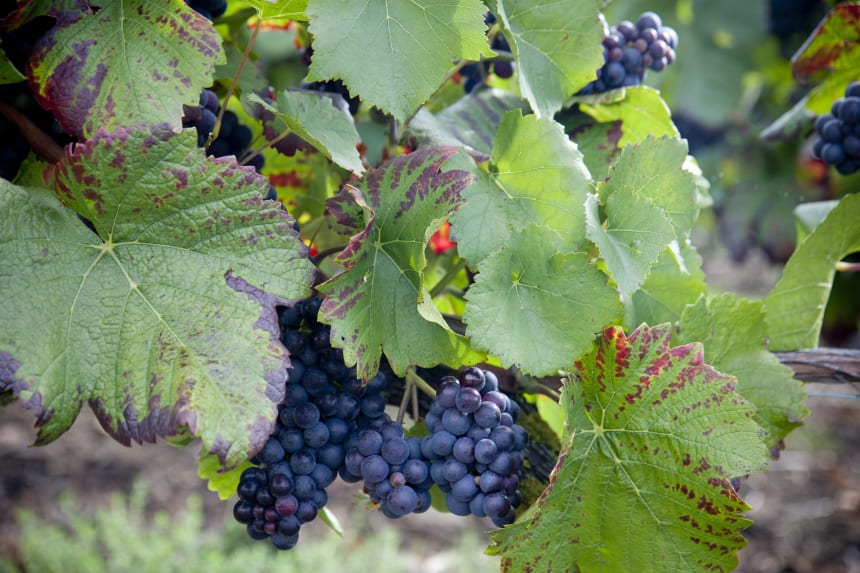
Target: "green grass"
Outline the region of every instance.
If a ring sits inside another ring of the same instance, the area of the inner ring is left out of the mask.
[[[195,496],[189,498],[184,509],[173,518],[165,512],[147,515],[147,487],[137,484],[128,496],[115,495],[107,507],[83,509],[72,497],[62,497],[58,504],[63,523],[41,519],[29,511],[20,511],[17,517],[22,529],[21,541],[22,565],[0,559],[0,572],[56,573],[229,573],[253,571],[287,573],[412,573],[426,570],[414,549],[408,549],[395,525],[362,536],[361,531],[346,530],[342,538],[330,531],[320,535],[304,531],[296,548],[285,552],[276,550],[267,542],[256,542],[247,537],[243,527],[231,521],[227,526],[205,523],[201,499]],[[445,548],[447,561],[433,566],[433,572],[464,571],[478,573],[498,571],[498,560],[483,554],[481,542],[476,535],[452,535],[452,547]]]

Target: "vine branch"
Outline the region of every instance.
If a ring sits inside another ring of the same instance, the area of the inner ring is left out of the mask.
[[[30,120],[14,107],[4,102],[0,102],[0,114],[16,127],[33,150],[41,157],[51,163],[57,163],[63,158],[63,151],[62,147]]]

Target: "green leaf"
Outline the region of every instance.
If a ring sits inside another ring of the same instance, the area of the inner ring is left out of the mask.
[[[0,48],[0,84],[17,83],[25,80],[26,78],[12,63],[8,58],[3,50]]]
[[[795,216],[797,224],[798,236],[798,242],[802,241],[811,232],[822,222],[839,203],[839,200],[828,200],[824,201],[815,201],[803,203],[799,205],[795,208]]]
[[[401,121],[418,109],[444,81],[454,62],[462,58],[475,60],[492,54],[487,43],[483,18],[486,8],[480,0],[462,0],[453,3],[447,0],[415,0],[408,2],[389,0],[366,0],[362,2],[327,0],[309,0],[306,12],[310,19],[309,31],[314,37],[314,54],[308,77],[309,81],[340,78],[348,85],[351,94],[360,96],[364,102],[388,112]]]
[[[768,454],[750,404],[734,391],[735,380],[704,363],[702,346],[696,343],[670,348],[670,327],[640,327],[627,338],[619,327],[607,328],[599,345],[575,365],[579,381],[567,383],[561,400],[568,413],[568,431],[559,459],[544,493],[516,523],[494,533],[490,552],[502,555],[502,571],[607,571],[672,572],[731,571],[737,566],[736,554],[746,543],[740,532],[751,523],[740,514],[750,509],[730,486],[729,478],[763,470]]]
[[[306,21],[305,11],[309,0],[231,0],[230,4],[231,10],[243,7],[250,7],[257,11],[259,17],[265,20],[289,20]]]
[[[165,125],[149,130],[101,132],[88,142],[67,148],[66,156],[56,167],[56,193],[70,209],[63,208],[49,191],[37,188],[24,189],[1,181],[0,257],[6,270],[0,277],[0,319],[6,327],[0,335],[0,371],[19,399],[37,415],[37,444],[49,443],[71,426],[84,401],[88,401],[107,432],[123,443],[150,441],[182,432],[186,425],[226,467],[235,466],[261,447],[272,428],[283,389],[287,360],[278,337],[275,304],[308,296],[313,269],[287,215],[277,203],[261,200],[269,185],[251,168],[237,166],[233,157],[212,159],[196,146],[196,131],[171,132]],[[79,221],[77,213],[92,222],[95,234]]]
[[[781,279],[765,299],[766,320],[773,350],[795,350],[816,347],[835,272],[835,264],[845,256],[860,250],[860,225],[856,224],[860,216],[860,195],[849,195],[844,197],[820,224],[800,244],[785,266]]]
[[[585,197],[593,188],[590,176],[574,143],[570,141],[559,124],[550,119],[540,119],[533,115],[523,117],[518,109],[505,113],[497,133],[488,168],[489,173],[480,172],[476,182],[463,193],[466,203],[451,219],[452,228],[461,255],[474,265],[498,248],[508,244],[512,233],[533,224],[545,226],[554,232],[553,245],[568,251],[585,239]]]
[[[479,265],[477,278],[466,294],[467,304],[464,316],[468,335],[475,344],[498,356],[504,365],[517,364],[523,371],[535,375],[547,375],[570,367],[579,356],[590,348],[596,333],[623,313],[617,290],[607,285],[607,277],[590,264],[585,253],[558,253],[552,231],[538,226],[532,226],[514,233],[505,247],[485,258]]]
[[[694,303],[706,290],[705,277],[701,269],[702,261],[692,244],[684,243],[679,249],[675,243],[663,251],[644,283],[625,303],[625,325],[630,329],[642,323],[655,324],[678,321],[686,305]]]
[[[416,136],[419,145],[438,145],[463,146],[466,150],[485,156],[489,156],[502,118],[507,111],[522,108],[522,99],[509,92],[493,88],[478,91],[460,98],[457,102],[436,114],[432,113],[425,108],[420,110],[409,124],[409,131]]]
[[[860,4],[853,2],[845,2],[832,8],[792,58],[792,74],[799,83],[808,83],[812,78],[836,71],[852,72],[855,77],[857,68],[860,63]]]
[[[518,83],[521,94],[525,97],[538,117],[552,117],[572,94],[596,78],[596,72],[603,64],[602,50],[603,26],[599,18],[599,2],[591,1],[578,3],[575,9],[565,3],[554,0],[497,0],[498,15],[505,28],[507,38],[518,67]]]
[[[608,181],[598,184],[598,190],[602,201],[606,201],[606,196],[624,189],[649,200],[653,204],[663,210],[674,226],[679,239],[685,239],[698,217],[698,197],[699,189],[694,174],[686,169],[687,147],[685,140],[664,137],[658,138],[648,137],[639,144],[624,147],[611,171]]]
[[[360,143],[360,138],[349,112],[335,107],[330,98],[319,93],[294,90],[285,90],[279,96],[275,107],[265,101],[256,94],[252,94],[247,98],[250,102],[258,104],[276,116],[286,127],[283,131],[291,131],[315,147],[337,164],[359,175],[365,172],[356,146]]]
[[[595,181],[601,181],[609,175],[609,167],[615,162],[620,151],[620,141],[623,134],[621,121],[602,123],[596,121],[591,117],[577,111],[566,110],[560,113],[560,118],[565,130],[583,155],[584,162]]]
[[[597,195],[590,195],[586,202],[587,237],[596,244],[608,270],[618,286],[622,296],[626,298],[639,288],[662,252],[674,240],[674,229],[672,223],[662,210],[627,187],[609,195],[605,207],[606,219],[602,222],[599,212]]]
[[[253,465],[249,462],[245,462],[230,470],[225,471],[217,455],[201,452],[198,462],[198,476],[202,479],[206,480],[208,489],[218,494],[219,499],[223,501],[228,499],[236,494],[241,475],[244,470]]]
[[[675,139],[680,135],[671,119],[671,112],[657,90],[646,86],[624,88],[624,98],[608,101],[597,99],[577,98],[581,100],[579,109],[601,123],[621,121],[621,137],[617,144],[620,148],[630,144],[644,142],[647,138],[665,136]],[[587,103],[592,100],[596,103]]]
[[[772,449],[810,413],[804,406],[806,395],[802,383],[794,379],[792,370],[782,364],[766,347],[768,339],[761,301],[747,301],[731,293],[712,298],[701,297],[698,302],[685,310],[673,340],[682,343],[697,341],[704,345],[707,361],[718,370],[736,377],[738,382],[738,392],[756,407],[755,421],[768,432],[766,443]]]
[[[31,84],[41,105],[52,111],[66,132],[89,139],[100,127],[109,130],[139,122],[151,124],[165,122],[177,129],[181,126],[182,104],[197,104],[201,88],[211,85],[215,65],[223,62],[221,39],[209,21],[178,0],[167,3],[138,0],[107,0],[96,14],[81,14],[79,19],[70,18],[60,19],[55,27],[45,36],[31,59]]]
[[[317,287],[327,295],[320,310],[323,321],[331,325],[332,345],[343,348],[345,362],[357,365],[358,375],[366,381],[378,371],[381,353],[384,352],[395,373],[402,376],[409,365],[432,366],[440,364],[456,367],[472,360],[478,361],[482,356],[470,350],[467,340],[451,331],[434,305],[425,286],[423,271],[426,265],[425,250],[433,233],[461,202],[460,192],[473,180],[467,172],[454,169],[443,172],[443,165],[458,151],[454,148],[428,147],[404,156],[399,156],[367,174],[355,187],[346,184],[338,195],[328,201],[328,209],[339,224],[355,233],[337,260],[345,266],[345,271]]]

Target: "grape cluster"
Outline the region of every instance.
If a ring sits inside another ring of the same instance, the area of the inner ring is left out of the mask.
[[[609,29],[603,40],[604,65],[597,71],[597,78],[579,91],[577,95],[597,94],[621,87],[638,86],[643,82],[648,69],[659,72],[674,62],[679,37],[673,28],[663,25],[660,17],[655,12],[644,12],[635,23],[624,21]]]
[[[249,149],[252,139],[252,133],[249,127],[240,123],[237,115],[233,112],[228,110],[224,113],[218,136],[208,147],[207,153],[216,157],[233,155],[245,164],[250,165],[260,171],[265,163],[262,155],[249,156]],[[212,90],[204,89],[201,93],[198,106],[184,106],[184,115],[182,119],[183,128],[196,128],[198,137],[198,146],[205,146],[215,126],[220,109],[220,102],[217,95]]]
[[[227,0],[186,0],[186,3],[194,10],[208,19],[212,20],[221,16],[226,12],[227,6]]]
[[[520,501],[518,473],[523,463],[523,452],[527,438],[525,429],[515,423],[519,413],[518,405],[498,389],[498,380],[492,372],[472,367],[463,369],[458,378],[452,376],[444,378],[426,417],[426,424],[431,433],[421,441],[421,451],[427,459],[434,460],[430,467],[431,478],[446,495],[446,505],[452,513],[463,516],[473,514],[479,517],[489,517],[495,525],[500,527],[513,522],[515,510]]]
[[[832,105],[830,113],[819,116],[815,122],[815,131],[818,137],[813,144],[813,154],[829,165],[834,165],[839,173],[843,175],[848,175],[860,170],[860,81],[855,81],[848,85],[845,91],[845,97],[837,99]]]
[[[301,87],[307,90],[315,91],[332,96],[341,96],[340,98],[336,97],[332,97],[335,106],[344,111],[348,111],[351,115],[355,116],[358,112],[361,102],[359,98],[351,96],[349,90],[341,80],[329,80],[322,82],[317,81],[313,82],[304,82]]]
[[[363,430],[386,425],[391,421],[384,412],[385,402],[381,392],[386,384],[386,376],[381,372],[364,387],[352,371],[345,368],[341,351],[329,345],[329,327],[316,321],[321,299],[316,296],[291,307],[280,309],[281,342],[291,351],[291,361],[284,399],[280,405],[275,429],[252,462],[256,465],[244,471],[237,487],[239,498],[233,510],[235,520],[246,525],[248,534],[255,539],[268,539],[278,549],[289,549],[296,544],[301,525],[313,520],[328,501],[326,489],[340,473],[348,481],[357,481],[344,470],[348,447]]]
[[[391,421],[385,416],[349,438],[342,476],[348,481],[363,480],[365,489],[373,502],[378,503],[383,514],[395,519],[412,512],[420,513],[429,509],[431,502],[429,490],[433,483],[429,476],[430,464],[422,457],[419,438],[405,437],[402,424]]]
[[[465,93],[471,93],[484,83],[487,75],[491,72],[500,78],[505,79],[512,77],[514,70],[514,63],[510,57],[511,49],[504,34],[498,33],[493,36],[490,46],[492,50],[507,56],[489,60],[485,60],[479,63],[470,63],[465,65],[458,71],[463,80],[463,85]],[[492,26],[496,21],[495,16],[488,12],[484,16],[485,24]]]
[[[290,353],[291,364],[274,431],[240,478],[233,514],[253,539],[269,539],[279,550],[295,547],[302,524],[312,521],[329,500],[325,489],[338,477],[349,483],[362,482],[366,493],[384,515],[393,518],[426,511],[431,505],[430,489],[436,484],[447,494],[447,504],[452,514],[488,517],[499,527],[513,522],[514,511],[520,502],[518,473],[522,465],[527,432],[517,423],[518,405],[499,390],[495,374],[472,366],[453,376],[443,378],[425,419],[430,433],[422,439],[405,436],[403,425],[387,416],[383,393],[390,377],[382,370],[363,386],[352,368],[345,367],[341,350],[330,346],[330,327],[317,321],[321,298],[316,296],[289,307],[279,307],[280,340]]]

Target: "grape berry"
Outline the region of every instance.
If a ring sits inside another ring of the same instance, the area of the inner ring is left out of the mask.
[[[644,81],[646,70],[661,71],[674,62],[678,43],[678,36],[674,29],[663,25],[660,17],[655,12],[644,12],[635,23],[624,21],[609,29],[603,40],[604,65],[597,71],[597,78],[579,91],[577,95],[585,95],[601,93],[621,87],[638,86]]]
[[[515,423],[519,409],[516,403],[498,390],[498,381],[493,373],[474,367],[464,369],[457,378],[450,376],[443,379],[425,420],[431,433],[422,439],[405,436],[403,426],[386,415],[384,393],[389,377],[382,370],[364,386],[355,376],[355,370],[345,366],[342,352],[329,344],[330,327],[317,321],[321,298],[315,297],[278,310],[282,344],[290,351],[291,365],[275,429],[240,478],[233,514],[253,539],[268,539],[278,549],[289,549],[296,545],[301,525],[313,520],[328,501],[326,489],[339,475],[345,482],[362,482],[366,493],[384,515],[393,518],[426,511],[431,505],[430,489],[436,484],[447,496],[446,504],[453,514],[488,517],[499,527],[511,523],[520,500],[518,471],[522,468],[526,431]]]
[[[815,122],[815,132],[818,137],[813,144],[813,154],[829,165],[835,166],[838,172],[843,175],[849,175],[860,170],[860,81],[856,81],[848,85],[845,91],[845,97],[837,99],[832,105],[830,113],[819,116]]]

